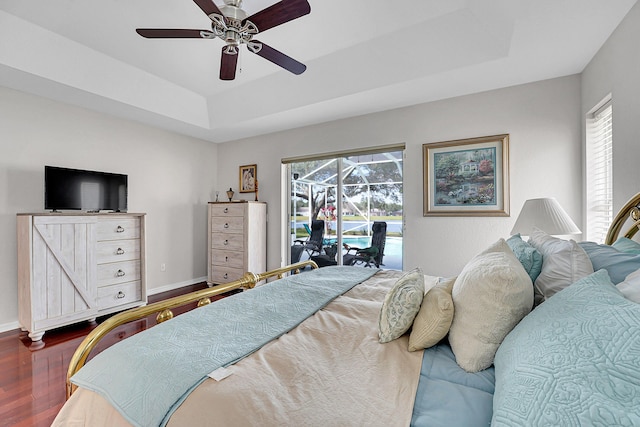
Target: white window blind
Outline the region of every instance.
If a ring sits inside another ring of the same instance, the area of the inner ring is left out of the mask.
[[[613,218],[612,150],[613,138],[612,122],[613,114],[611,101],[610,99],[601,106],[587,116],[586,143],[586,216],[587,223],[586,232],[586,239],[601,243],[605,240],[606,234]]]

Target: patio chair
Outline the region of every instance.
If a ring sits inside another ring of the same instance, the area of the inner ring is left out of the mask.
[[[304,250],[309,256],[310,259],[312,255],[317,255],[321,254],[323,246],[324,230],[324,220],[313,220],[311,226],[309,235],[307,240],[295,240],[293,245],[302,245]],[[292,247],[292,253],[294,250]]]
[[[352,247],[345,244],[342,246],[346,249],[346,253],[343,256],[343,265],[353,265],[363,264],[365,268],[374,265],[378,268],[383,265],[382,261],[384,254],[384,250],[386,239],[386,235],[387,223],[382,221],[375,221],[372,226],[372,233],[371,244],[369,247],[365,248]]]
[[[304,246],[300,244],[295,244],[291,246],[291,261],[289,261],[293,264],[296,263],[300,261],[301,255],[304,249]]]

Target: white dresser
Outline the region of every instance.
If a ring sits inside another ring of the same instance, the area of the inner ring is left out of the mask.
[[[260,273],[266,271],[266,231],[267,205],[263,202],[240,202],[236,203],[210,202],[208,206],[208,285],[227,283],[242,278],[245,272]]]
[[[146,304],[144,214],[124,213],[94,214],[17,214],[19,312],[19,322],[34,342],[40,340],[47,330]]]

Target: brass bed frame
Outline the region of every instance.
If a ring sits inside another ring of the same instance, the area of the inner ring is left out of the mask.
[[[630,226],[623,236],[631,239],[637,232],[640,225],[640,192],[634,196],[623,206],[615,217],[609,229],[605,240],[605,244],[609,245],[613,244],[620,234],[620,231],[623,227],[628,219],[633,223]]]
[[[161,323],[174,317],[171,310],[194,302],[200,307],[211,303],[211,297],[242,288],[251,289],[264,280],[274,277],[281,278],[288,274],[299,274],[302,269],[308,266],[315,270],[319,266],[311,260],[307,260],[259,274],[248,272],[239,280],[167,299],[119,313],[107,319],[90,332],[78,347],[71,359],[66,378],[66,398],[70,397],[77,387],[70,382],[70,378],[85,364],[89,355],[101,339],[118,326],[156,314],[156,322]]]
[[[240,280],[179,296],[119,313],[107,319],[88,334],[79,346],[71,359],[66,378],[67,400],[77,387],[70,382],[71,377],[85,364],[90,353],[104,336],[118,326],[156,314],[158,324],[173,317],[172,309],[192,303],[197,301],[198,307],[211,303],[211,297],[234,290],[242,288],[251,289],[258,283],[272,277],[280,278],[289,273],[297,274],[304,268],[309,266],[313,269],[319,268],[317,264],[311,260],[307,260],[259,274],[247,272]],[[640,192],[627,202],[615,217],[609,229],[605,241],[610,246],[618,237],[627,220],[631,221],[631,227],[624,233],[624,237],[632,238],[637,232],[640,225]]]

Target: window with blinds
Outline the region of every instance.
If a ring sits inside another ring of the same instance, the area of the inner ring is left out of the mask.
[[[614,116],[610,96],[586,116],[586,128],[586,240],[602,243],[605,239],[608,228],[613,218],[612,149],[613,139],[612,120]]]

